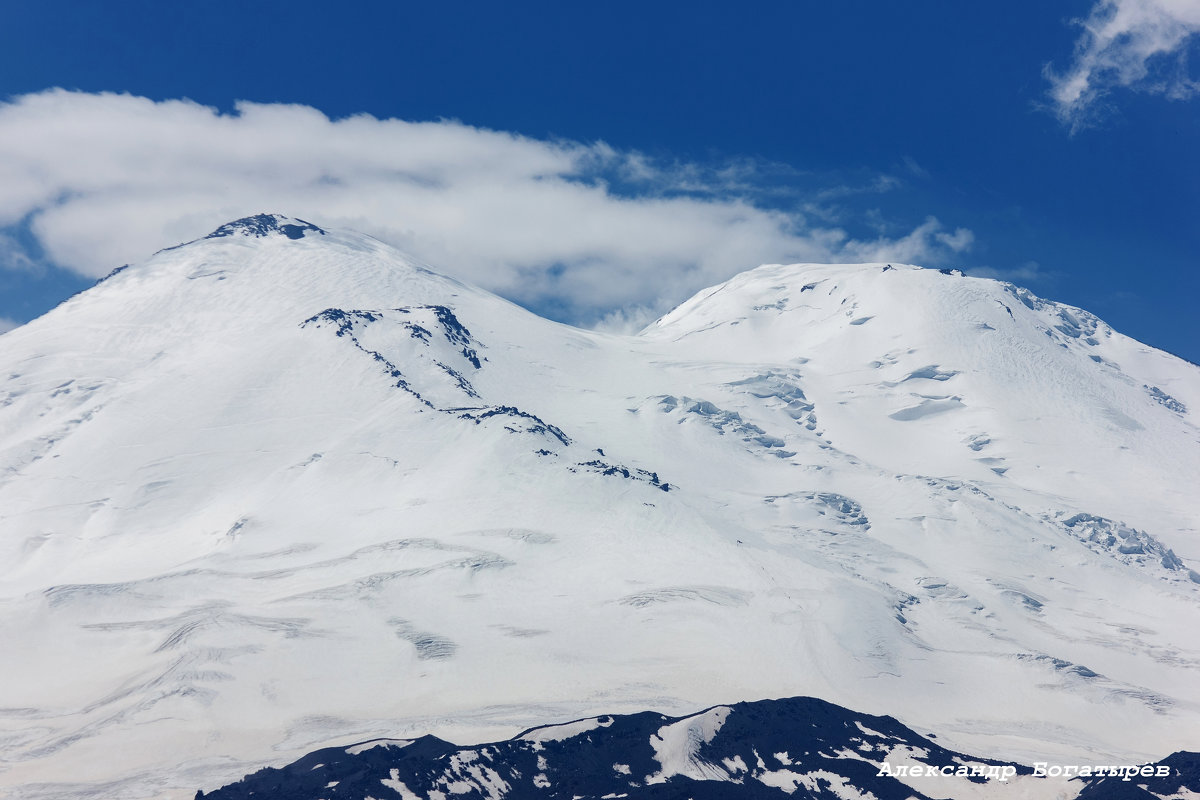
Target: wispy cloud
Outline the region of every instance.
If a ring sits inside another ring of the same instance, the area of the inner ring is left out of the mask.
[[[714,165],[666,163],[599,143],[538,140],[449,121],[416,123],[361,115],[335,121],[307,106],[239,103],[231,115],[185,100],[157,102],[136,96],[49,90],[0,105],[0,227],[27,223],[47,261],[93,277],[167,246],[196,237],[233,218],[268,210],[360,230],[520,303],[561,307],[574,320],[626,326],[701,287],[763,262],[888,260],[927,263],[965,251],[973,241],[969,230],[949,231],[931,217],[909,232],[868,240],[856,239],[831,218],[812,225],[807,215],[761,203],[762,196],[788,184],[788,167],[743,160]],[[872,191],[893,189],[895,179],[881,179],[860,188]]]
[[[21,324],[7,317],[0,317],[0,334],[5,333],[17,327]]]
[[[613,310],[605,314],[592,325],[594,329],[605,332],[623,334],[632,334],[644,328],[656,319],[662,315],[662,309],[643,305],[636,305]]]
[[[0,232],[0,269],[33,273],[42,271],[42,266],[31,257],[15,238],[3,232]]]
[[[978,266],[965,269],[965,273],[973,277],[990,278],[1020,284],[1048,284],[1053,283],[1062,277],[1060,273],[1043,270],[1037,261],[1029,261],[1015,268],[996,268],[988,266]]]
[[[905,155],[902,160],[903,166],[912,176],[922,180],[928,180],[932,177],[929,172],[911,156]]]
[[[898,178],[885,174],[881,174],[874,177],[870,182],[863,184],[848,184],[831,186],[819,190],[816,194],[817,199],[823,201],[836,199],[858,195],[871,194],[883,194],[895,190],[903,184]]]
[[[1073,132],[1090,124],[1104,111],[1104,99],[1113,89],[1121,87],[1163,95],[1170,99],[1186,99],[1200,91],[1200,83],[1188,77],[1187,48],[1200,29],[1200,3],[1195,0],[1099,0],[1087,19],[1075,21],[1084,31],[1076,43],[1072,64],[1061,73],[1048,64],[1044,72],[1051,85],[1049,92],[1054,112]]]

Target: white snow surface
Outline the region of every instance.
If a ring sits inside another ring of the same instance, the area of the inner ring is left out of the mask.
[[[676,775],[700,781],[707,780],[727,781],[739,770],[732,762],[726,761],[725,770],[698,757],[700,746],[711,742],[724,723],[731,710],[727,705],[708,710],[663,727],[651,737],[650,744],[661,767],[655,774],[644,777],[646,784],[663,783]],[[745,764],[740,764],[742,772],[746,771]]]
[[[583,719],[571,722],[539,727],[523,733],[517,738],[537,743],[556,742],[575,737],[590,731],[610,727],[614,719],[610,716]]]
[[[357,755],[363,752],[380,747],[401,749],[413,743],[413,740],[391,739],[376,739],[366,742],[345,748],[345,752],[351,755]]]
[[[763,266],[699,294],[634,337],[560,326],[426,268],[381,243],[347,231],[301,238],[232,236],[194,242],[131,266],[0,340],[0,795],[15,798],[185,798],[320,747],[430,733],[458,743],[494,740],[555,721],[649,709],[676,714],[734,701],[809,694],[864,712],[892,715],[945,746],[979,756],[1056,763],[1134,763],[1200,744],[1200,541],[1200,368],[1121,335],[1085,311],[1042,300],[1012,285],[896,264]],[[449,308],[470,337],[442,326],[435,305]]]

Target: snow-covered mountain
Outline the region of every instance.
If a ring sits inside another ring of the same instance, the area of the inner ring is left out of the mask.
[[[16,797],[189,797],[327,745],[432,734],[452,741],[498,741],[530,726],[642,710],[681,715],[712,705],[802,694],[900,721],[955,751],[1028,764],[1151,761],[1200,746],[1200,368],[1118,334],[1088,312],[1043,300],[1013,285],[895,264],[762,266],[702,292],[632,338],[560,326],[438,273],[367,237],[266,214],[240,221],[118,272],[38,320],[0,336],[0,792]]]

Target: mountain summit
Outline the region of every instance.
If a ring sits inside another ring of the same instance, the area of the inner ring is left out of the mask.
[[[123,270],[0,340],[0,631],[17,657],[0,660],[0,725],[6,740],[0,786],[13,797],[188,797],[318,747],[382,737],[496,740],[530,727],[603,713],[687,713],[716,704],[802,694],[899,720],[953,750],[1018,762],[1109,763],[1196,749],[1200,718],[1200,532],[1200,368],[1118,334],[1094,316],[1004,283],[897,264],[762,266],[700,293],[634,337],[564,327],[427,268],[368,236],[260,214]]]
[[[204,238],[209,239],[239,235],[260,238],[275,234],[279,234],[293,240],[302,238],[309,232],[322,236],[326,232],[317,226],[302,220],[289,218],[276,214],[260,214],[240,219],[223,225]]]

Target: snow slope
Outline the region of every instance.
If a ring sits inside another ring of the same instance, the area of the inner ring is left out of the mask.
[[[1200,368],[1120,335],[1089,313],[1043,300],[1008,284],[894,264],[762,266],[699,294],[633,338],[562,327],[436,272],[369,238],[274,216],[246,219],[118,272],[38,320],[0,336],[0,640],[10,644],[0,662],[0,791],[15,797],[188,797],[324,745],[431,733],[455,741],[485,741],[547,722],[650,708],[666,713],[765,697],[808,695],[899,720],[954,750],[1013,761],[1154,759],[1200,745],[1200,429]]]

